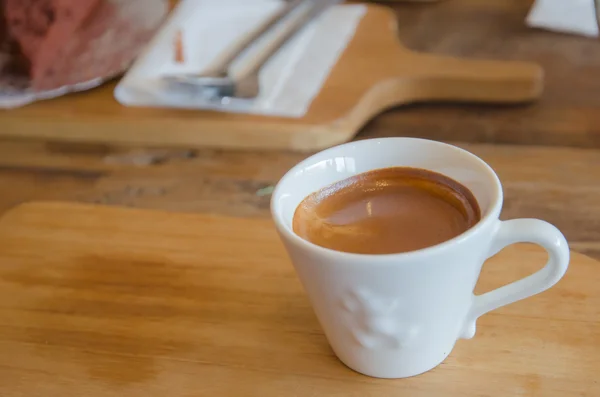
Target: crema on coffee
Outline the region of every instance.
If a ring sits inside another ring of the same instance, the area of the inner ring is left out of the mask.
[[[364,254],[386,254],[408,252],[433,246],[456,237],[475,225],[481,218],[480,210],[475,198],[469,189],[447,176],[423,169],[404,167],[393,167],[366,172],[335,183],[311,194],[302,201],[295,211],[293,219],[293,230],[299,236],[317,245],[339,251]]]

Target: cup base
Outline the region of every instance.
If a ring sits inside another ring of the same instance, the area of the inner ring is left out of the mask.
[[[376,362],[358,363],[356,365],[352,365],[348,362],[351,360],[344,359],[341,355],[334,351],[338,359],[346,366],[350,369],[363,375],[376,378],[387,379],[394,379],[407,378],[417,376],[429,371],[435,368],[444,362],[451,352],[447,352],[434,362],[426,364],[425,363],[411,364],[402,368],[394,365],[392,363],[381,361]]]

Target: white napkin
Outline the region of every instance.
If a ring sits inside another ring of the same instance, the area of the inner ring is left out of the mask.
[[[527,17],[527,24],[532,27],[541,28],[558,32],[562,32],[582,35],[590,37],[598,37],[599,33],[595,10],[594,0],[536,0]]]
[[[357,26],[366,11],[366,7],[362,5],[343,5],[332,7],[297,34],[260,71],[260,95],[253,99],[228,99],[216,104],[186,90],[177,89],[161,80],[162,75],[180,72],[198,73],[242,35],[251,30],[283,4],[275,0],[183,0],[143,54],[139,58],[115,89],[115,97],[121,103],[128,106],[169,107],[212,110],[289,117],[302,117],[320,90],[331,70],[353,36]],[[185,63],[176,63],[174,55],[174,41],[178,31],[182,32],[184,48]],[[244,62],[243,57],[233,68]]]

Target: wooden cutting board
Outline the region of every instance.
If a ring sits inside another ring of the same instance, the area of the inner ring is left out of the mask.
[[[481,317],[475,339],[459,342],[448,359],[438,368],[414,378],[395,380],[374,379],[354,372],[339,362],[330,349],[270,221],[55,203],[39,203],[20,206],[0,220],[0,381],[2,397],[42,396],[47,397],[258,396],[374,396],[456,397],[473,396],[541,396],[546,397],[599,396],[600,340],[600,264],[575,252],[566,277],[552,290]],[[487,263],[478,286],[479,293],[534,271],[545,262],[545,254],[535,247],[520,245],[507,249]]]
[[[0,112],[0,135],[43,138],[57,140],[194,147],[203,146],[231,148],[288,149],[303,151],[315,150],[348,141],[373,117],[389,107],[415,102],[440,101],[507,103],[532,101],[540,96],[543,84],[543,72],[539,65],[521,62],[471,60],[416,53],[405,48],[397,39],[397,24],[394,13],[384,6],[368,5],[368,10],[358,27],[355,35],[304,117],[297,119],[183,110],[127,108],[120,105],[113,98],[114,84],[108,84],[92,91],[34,104],[20,109]]]

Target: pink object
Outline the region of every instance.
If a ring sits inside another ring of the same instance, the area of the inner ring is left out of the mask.
[[[110,78],[123,72],[145,44],[150,40],[166,12],[166,0],[4,0],[4,9],[6,30],[11,40],[17,44],[21,54],[26,61],[29,88],[38,91],[50,90],[102,78]]]
[[[32,82],[32,86],[36,88],[50,88],[54,85],[63,83],[63,80],[72,80],[77,76],[60,76],[61,61],[67,54],[69,43],[78,39],[77,32],[88,19],[92,21],[97,18],[90,18],[92,13],[100,4],[103,0],[5,0],[5,16],[9,36],[18,43],[23,56],[29,61],[29,72]]]

